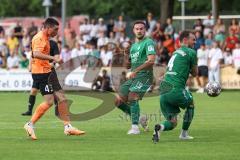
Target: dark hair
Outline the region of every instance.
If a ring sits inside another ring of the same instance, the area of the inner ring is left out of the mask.
[[[181,43],[184,38],[188,38],[190,34],[193,34],[193,32],[185,30],[183,31],[182,32],[179,37],[179,38],[180,41]]]
[[[53,18],[47,18],[44,22],[43,24],[44,28],[49,27],[58,26],[59,24],[57,20]]]
[[[133,29],[135,25],[138,24],[143,24],[146,29],[146,23],[145,22],[141,20],[138,20],[133,23],[133,27],[132,27]]]

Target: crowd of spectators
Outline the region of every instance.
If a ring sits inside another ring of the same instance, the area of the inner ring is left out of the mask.
[[[105,67],[110,66],[113,61],[115,54],[119,54],[108,44],[116,44],[117,47],[122,43],[132,41],[126,32],[127,23],[121,14],[117,19],[110,19],[107,21],[102,18],[94,19],[85,18],[83,21],[79,22],[79,31],[74,30],[69,22],[64,30],[66,45],[60,50],[60,54],[64,62],[76,57],[83,55],[91,55],[99,59],[99,63]],[[196,43],[194,48],[197,52],[199,65],[207,66],[209,70],[210,80],[219,81],[218,72],[220,67],[228,66],[232,66],[238,69],[240,68],[240,27],[237,19],[232,19],[230,25],[224,23],[222,19],[218,18],[215,25],[211,14],[209,14],[206,19],[197,19],[192,28],[195,32],[196,38]],[[12,69],[19,68],[27,68],[29,63],[30,53],[30,43],[33,36],[40,30],[41,26],[36,26],[33,21],[30,27],[23,27],[19,21],[17,24],[10,35],[6,35],[3,28],[0,25],[0,68]],[[179,46],[178,36],[182,31],[176,32],[173,24],[172,19],[168,18],[164,24],[154,18],[152,13],[148,13],[145,20],[147,28],[147,35],[153,38],[157,45],[156,49],[157,51],[156,65],[166,66],[172,54]],[[61,44],[60,36],[56,37],[56,41]],[[114,60],[118,62],[121,60]]]

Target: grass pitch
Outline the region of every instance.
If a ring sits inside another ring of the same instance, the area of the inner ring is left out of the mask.
[[[150,124],[151,132],[142,132],[141,135],[131,136],[126,134],[130,126],[130,121],[117,109],[99,118],[82,122],[73,122],[73,125],[86,131],[86,135],[77,137],[64,135],[62,123],[55,117],[53,107],[36,125],[36,129],[37,141],[32,141],[28,139],[22,125],[31,118],[19,115],[26,110],[28,97],[28,93],[4,92],[0,92],[0,160],[31,160],[35,159],[40,160],[70,160],[74,159],[81,160],[97,160],[101,159],[106,160],[137,160],[158,159],[163,160],[167,159],[172,160],[192,160],[196,159],[201,160],[235,160],[240,159],[240,99],[240,91],[224,92],[218,97],[213,98],[200,94],[193,94],[196,106],[194,119],[190,129],[190,134],[196,138],[190,141],[182,141],[178,139],[181,128],[182,119],[180,119],[177,128],[172,131],[162,133],[159,144],[153,144],[151,140],[153,127],[159,120],[159,97],[144,98],[140,103],[141,112],[151,116]],[[83,112],[94,108],[100,101],[96,99],[71,95],[71,98],[79,103],[71,109],[75,112]],[[43,99],[39,95],[35,104],[39,104]]]

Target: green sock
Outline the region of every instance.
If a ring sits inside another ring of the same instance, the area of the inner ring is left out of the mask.
[[[174,127],[173,123],[169,121],[165,121],[161,123],[164,127],[164,131],[168,131],[173,129]]]
[[[124,112],[129,115],[131,115],[130,106],[125,103],[122,103],[117,107]]]
[[[136,126],[139,122],[140,113],[140,109],[138,101],[132,101],[130,102],[130,106],[131,116],[132,124],[136,124]]]
[[[184,130],[188,130],[192,121],[194,114],[194,107],[188,107],[186,110],[184,115],[182,129]]]

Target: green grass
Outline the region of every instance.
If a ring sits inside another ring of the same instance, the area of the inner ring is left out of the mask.
[[[16,159],[23,160],[46,160],[50,159],[59,160],[75,159],[92,160],[107,159],[124,160],[130,159],[133,160],[148,160],[156,159],[163,160],[167,159],[172,160],[191,160],[195,159],[204,160],[235,160],[240,159],[240,101],[239,90],[232,92],[223,92],[218,98],[211,98],[205,95],[194,94],[196,108],[194,120],[191,126],[190,134],[196,138],[191,141],[180,141],[178,137],[181,127],[181,120],[179,120],[179,125],[175,130],[168,132],[164,132],[161,136],[161,141],[157,144],[153,144],[151,140],[152,132],[142,132],[142,135],[133,136],[125,135],[130,126],[129,120],[123,119],[123,115],[119,110],[115,110],[99,118],[83,122],[73,122],[73,125],[88,132],[85,136],[73,137],[63,135],[63,127],[61,122],[54,116],[53,108],[37,123],[36,127],[37,141],[31,141],[26,136],[23,126],[30,118],[19,115],[26,110],[26,106],[28,97],[27,93],[22,93],[0,92],[0,99],[1,103],[0,112],[0,160],[11,160]],[[73,107],[73,111],[86,111],[94,108],[94,105],[102,102],[96,99],[77,96],[70,96],[73,100],[79,102]],[[142,113],[153,114],[158,114],[159,108],[158,96],[157,97],[145,98],[141,103],[141,109]],[[157,118],[152,117],[149,128],[153,128],[154,124],[160,121],[158,115]],[[39,95],[36,104],[40,103],[42,99]]]

